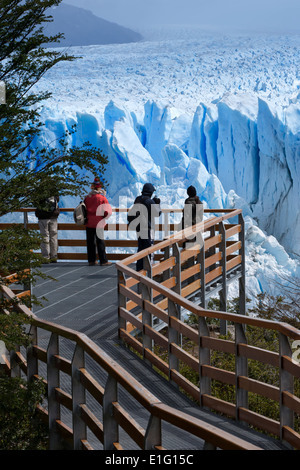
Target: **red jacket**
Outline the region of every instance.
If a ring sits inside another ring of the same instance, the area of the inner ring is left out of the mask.
[[[86,206],[87,210],[87,222],[86,227],[95,228],[103,228],[106,224],[106,219],[110,217],[112,213],[112,209],[106,197],[103,195],[93,190],[85,197],[84,202]]]

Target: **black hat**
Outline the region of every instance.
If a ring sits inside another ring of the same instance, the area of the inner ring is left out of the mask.
[[[156,190],[154,186],[150,183],[146,183],[146,185],[145,183],[142,190],[142,194],[147,194],[152,195]]]
[[[187,189],[187,193],[189,197],[193,197],[196,196],[197,192],[196,193],[196,188],[193,186],[189,186]]]

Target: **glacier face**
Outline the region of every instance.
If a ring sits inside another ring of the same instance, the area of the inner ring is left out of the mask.
[[[111,144],[102,149],[106,152],[111,152],[110,147],[129,172],[136,177],[135,182],[143,183],[148,180],[159,186],[173,186],[175,190],[186,188],[188,184],[194,184],[204,199],[208,186],[208,180],[212,182],[214,174],[227,194],[232,190],[247,204],[247,212],[268,235],[272,235],[291,253],[300,253],[299,141],[300,137],[299,120],[300,107],[293,103],[285,109],[275,109],[267,102],[244,94],[240,95],[227,95],[215,105],[216,109],[212,111],[203,105],[199,106],[193,116],[181,114],[168,106],[152,102],[146,102],[144,118],[138,127],[143,129],[142,140],[135,129],[137,120],[127,116],[125,110],[119,110],[119,120],[115,120],[111,136]],[[214,200],[218,207],[224,207],[224,196],[221,198],[222,190],[217,190]],[[212,194],[206,202],[212,207]],[[110,102],[105,113],[114,106]],[[109,179],[113,184],[114,177],[111,172]],[[119,194],[116,188],[111,195]],[[126,186],[127,176],[121,186]],[[171,199],[171,205],[178,201]]]
[[[150,181],[157,186],[159,196],[166,207],[182,207],[188,185],[194,184],[206,207],[215,208],[242,207],[246,222],[248,288],[253,292],[270,291],[275,280],[299,273],[299,264],[287,254],[300,253],[299,187],[300,85],[299,79],[300,61],[299,36],[230,36],[194,30],[180,31],[175,39],[153,35],[151,40],[129,45],[74,47],[70,52],[82,58],[67,65],[60,64],[49,72],[36,86],[38,91],[54,90],[53,98],[45,103],[42,116],[46,124],[40,141],[36,145],[51,143],[60,137],[63,130],[77,123],[77,133],[72,136],[70,145],[79,145],[87,140],[100,148],[110,158],[105,177],[109,184],[108,195],[113,205],[120,206],[120,198],[126,198],[128,206],[146,181]],[[68,198],[63,204],[70,206],[78,202]]]
[[[296,122],[299,111],[299,105],[294,104],[284,108],[276,107],[264,100],[258,98],[257,111],[255,112],[255,106],[251,106],[254,100],[244,95],[242,99],[245,106],[251,105],[250,111],[239,110],[235,104],[231,102],[229,107],[224,113],[224,106],[229,106],[221,101],[219,117],[218,156],[218,169],[217,174],[223,183],[226,190],[234,189],[239,196],[244,198],[251,207],[252,215],[257,221],[260,227],[268,233],[274,235],[289,252],[300,255],[300,228],[299,221],[300,203],[299,182],[300,178],[298,141],[300,135],[298,126],[291,128],[289,121]]]
[[[249,295],[264,292],[277,293],[276,284],[291,276],[300,274],[299,263],[288,255],[288,251],[299,250],[299,241],[296,227],[299,222],[299,162],[298,143],[300,132],[297,117],[300,109],[295,103],[280,112],[275,110],[265,101],[259,101],[247,95],[226,95],[223,99],[209,107],[200,104],[192,116],[183,114],[174,108],[157,102],[148,101],[145,105],[144,114],[137,115],[111,101],[107,105],[102,116],[85,113],[77,113],[72,116],[61,116],[57,122],[47,120],[40,142],[53,141],[53,133],[58,132],[76,122],[78,131],[73,138],[77,145],[87,140],[96,145],[108,156],[109,162],[104,176],[108,183],[108,198],[114,206],[130,205],[146,181],[155,185],[163,207],[183,207],[187,187],[193,183],[206,208],[242,208],[246,224],[247,283]],[[69,199],[63,204],[70,205],[77,203]],[[286,246],[281,242],[280,237],[287,241]]]

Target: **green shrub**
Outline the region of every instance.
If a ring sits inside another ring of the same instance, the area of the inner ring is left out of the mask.
[[[294,303],[281,296],[273,297],[266,294],[257,295],[256,304],[248,311],[259,318],[277,321],[282,321],[288,323],[297,328],[300,328],[300,313],[297,309],[298,303]],[[253,346],[270,351],[275,352],[279,352],[279,343],[278,334],[274,331],[250,326],[246,326],[245,331],[248,343]],[[255,380],[278,387],[279,387],[279,372],[278,368],[259,362],[261,361],[248,360],[248,377]],[[255,412],[274,420],[279,420],[279,404],[272,400],[253,393],[248,393],[249,409]],[[235,387],[212,379],[211,384],[211,390],[212,396],[235,404]],[[211,351],[211,365],[220,369],[235,372],[235,355],[216,351]],[[199,386],[199,374],[193,371],[186,366],[182,366],[181,373],[194,384]],[[238,299],[233,299],[228,305],[227,310],[232,313],[238,313]],[[194,328],[198,328],[198,317],[195,315],[190,315],[186,322]],[[214,319],[207,319],[208,326],[214,331],[218,331],[219,321]],[[208,308],[212,310],[219,310],[220,306],[218,299],[211,299],[209,303]],[[295,388],[294,392],[297,397],[300,397],[300,380],[296,379],[294,384]],[[190,353],[196,349],[196,345],[186,342],[185,349]],[[299,432],[300,428],[300,418],[296,416],[295,425],[295,430]],[[218,337],[229,340],[234,341],[229,331],[225,337],[218,334]]]
[[[37,415],[36,407],[41,401],[44,394],[44,385],[42,381],[36,381],[28,383],[24,380],[19,378],[10,378],[0,374],[0,450],[46,450],[48,441],[48,429],[41,421]]]

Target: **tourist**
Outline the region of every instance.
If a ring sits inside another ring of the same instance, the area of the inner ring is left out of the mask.
[[[187,193],[188,197],[185,201],[184,205],[183,214],[181,225],[181,229],[183,230],[193,226],[203,221],[203,204],[197,194],[195,187],[191,185],[187,189]],[[190,234],[187,241],[183,245],[184,248],[186,248],[188,242],[188,246],[191,247],[195,244],[197,235],[192,237],[192,239]]]
[[[160,199],[157,197],[151,197],[156,190],[154,186],[150,183],[146,183],[143,187],[141,195],[140,195],[135,199],[134,204],[128,213],[128,221],[130,225],[134,222],[133,226],[137,232],[138,244],[138,252],[143,250],[152,246],[154,242],[155,222],[155,218],[160,216],[161,212],[160,203]],[[143,269],[143,259],[139,259],[136,268],[138,272]]]
[[[57,262],[58,242],[58,228],[57,219],[59,215],[60,211],[58,206],[59,198],[58,196],[51,196],[51,197],[41,200],[36,209],[35,214],[38,219],[38,221],[40,232],[43,238],[41,244],[41,253],[44,258],[46,262],[50,262],[53,263]]]
[[[112,209],[106,197],[106,193],[102,186],[100,179],[96,177],[91,185],[91,192],[85,197],[84,202],[86,206],[87,212],[86,234],[87,246],[88,262],[90,266],[97,264],[96,257],[96,247],[98,252],[99,262],[101,266],[108,266],[113,264],[107,260],[106,249],[104,238],[104,228],[106,224],[106,220],[112,215]]]

